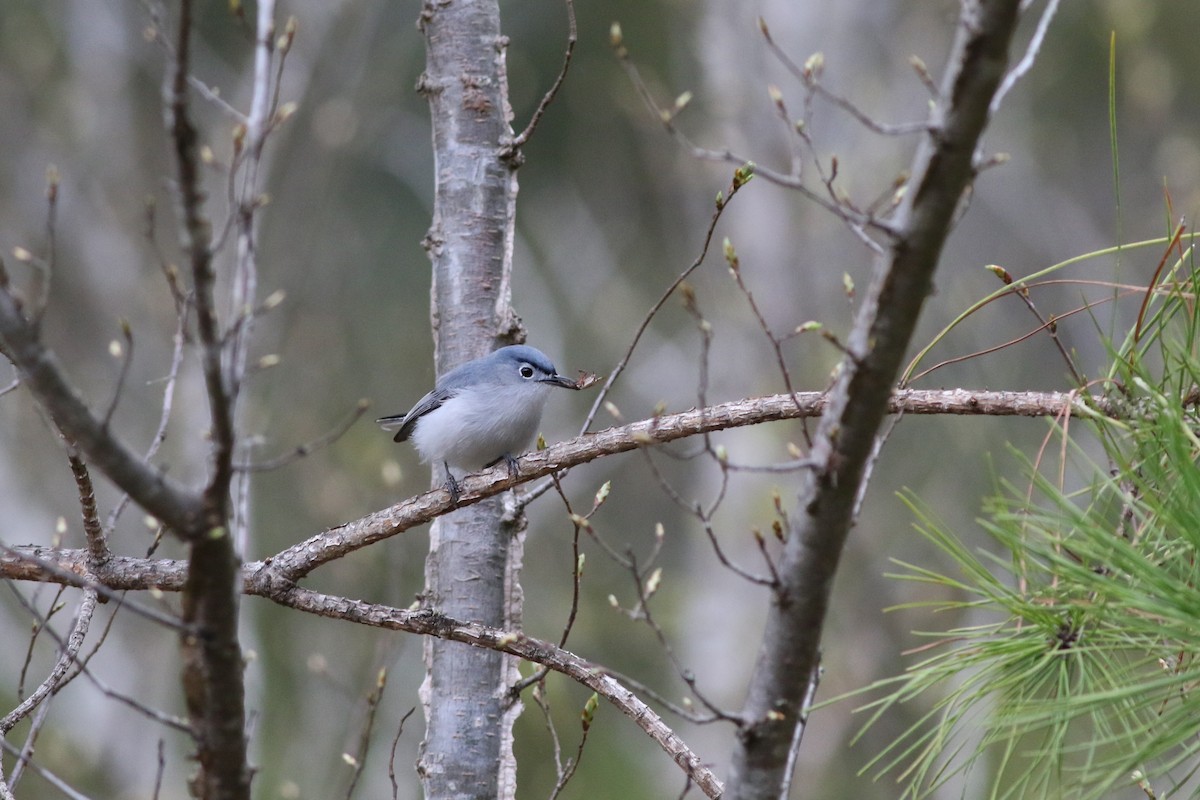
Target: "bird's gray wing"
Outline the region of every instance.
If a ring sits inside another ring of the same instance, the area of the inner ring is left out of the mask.
[[[438,408],[447,400],[455,395],[456,391],[452,388],[438,387],[428,393],[420,399],[406,415],[379,418],[376,422],[386,429],[398,428],[393,441],[402,442],[408,439],[420,418]]]

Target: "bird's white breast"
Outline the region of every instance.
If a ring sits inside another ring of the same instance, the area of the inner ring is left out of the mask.
[[[544,384],[524,383],[511,386],[492,386],[460,392],[420,419],[411,438],[423,461],[435,463],[442,460],[462,470],[475,471],[507,454],[517,456],[529,446],[537,430],[550,387]]]

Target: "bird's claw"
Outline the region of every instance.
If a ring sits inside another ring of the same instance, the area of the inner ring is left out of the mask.
[[[502,457],[502,458],[506,465],[508,472],[510,478],[515,479],[519,476],[519,466],[517,458],[506,452]]]
[[[449,493],[451,501],[454,506],[458,506],[461,495],[461,487],[459,483],[455,478],[447,465],[445,466],[446,480],[442,487]]]
[[[508,473],[510,479],[515,479],[519,477],[519,464],[518,459],[511,454],[507,452],[494,460],[484,465],[484,469],[488,469],[498,464],[503,461],[505,463]]]

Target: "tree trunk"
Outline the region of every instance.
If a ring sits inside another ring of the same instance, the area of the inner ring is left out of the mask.
[[[497,0],[424,3],[419,24],[426,38],[427,64],[418,88],[431,103],[436,187],[433,223],[424,243],[433,263],[432,319],[438,374],[516,339],[519,324],[510,309],[510,281],[517,182],[514,163],[501,158],[501,148],[511,137],[505,57]],[[515,790],[515,762],[512,755],[512,725],[521,708],[508,694],[516,668],[515,659],[498,653],[430,637],[425,644],[426,677],[421,694],[427,725],[418,763],[426,798],[510,798]],[[426,567],[425,604],[448,615],[501,628],[519,625],[520,598],[515,579],[521,561],[522,521],[505,513],[503,497],[496,497],[437,519],[433,525]],[[435,465],[434,486],[445,478]]]

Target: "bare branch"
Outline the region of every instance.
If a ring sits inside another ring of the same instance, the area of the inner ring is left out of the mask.
[[[54,773],[47,770],[30,760],[22,753],[2,738],[0,738],[0,748],[9,753],[23,760],[26,765],[54,787],[70,800],[91,800],[93,799],[77,791]],[[0,775],[0,800],[15,800],[15,799]]]
[[[181,633],[188,633],[192,630],[175,616],[130,601],[121,594],[127,590],[160,589],[166,591],[182,591],[186,574],[186,562],[175,560],[155,560],[113,555],[100,567],[99,574],[103,579],[90,575],[91,554],[88,550],[51,548],[33,545],[15,547],[0,543],[0,578],[56,583],[91,590],[110,601],[129,608],[131,612]]]
[[[649,310],[636,330],[624,354],[604,383],[590,409],[581,428],[581,433],[588,430],[606,399],[613,385],[625,369],[644,332],[667,301],[686,280],[706,259],[716,227],[724,211],[737,193],[749,180],[750,171],[745,171],[744,165],[737,172],[725,192],[718,195],[717,203],[706,230],[700,252],[690,265],[678,275]]]
[[[989,106],[989,115],[995,115],[1002,104],[1005,97],[1013,87],[1032,67],[1035,62],[1046,34],[1059,6],[1059,0],[1047,0],[1047,4],[1044,10],[1024,55],[1018,63],[1006,74]]]
[[[145,462],[114,436],[102,422],[92,414],[73,386],[69,384],[56,358],[40,341],[33,326],[25,318],[16,299],[8,289],[7,283],[0,275],[0,337],[7,354],[19,371],[22,383],[26,385],[63,434],[78,446],[88,462],[99,468],[111,480],[134,498],[140,505],[183,537],[196,529],[203,517],[203,504],[200,499]]]
[[[396,752],[406,722],[417,709],[414,705],[402,716],[397,726],[397,730],[392,742],[388,765],[388,773],[392,788],[392,792],[393,800],[398,800],[399,788],[396,778],[394,765]]]
[[[769,49],[779,62],[812,94],[823,97],[846,112],[866,128],[878,134],[890,136],[908,135],[930,131],[929,120],[915,122],[890,124],[878,122],[860,109],[849,100],[824,87],[820,82],[820,70],[808,65],[800,66],[774,41],[764,20],[759,18],[759,28]]]
[[[6,736],[13,727],[53,694],[75,660],[86,636],[97,603],[97,593],[93,590],[84,590],[67,642],[54,666],[48,675],[36,689],[19,705],[0,720],[0,738]]]
[[[383,693],[387,680],[387,669],[382,667],[378,670],[375,684],[366,697],[367,712],[357,744],[357,753],[352,756],[346,754],[348,763],[352,765],[352,776],[347,788],[345,795],[346,800],[351,800],[359,779],[365,765],[371,742],[371,736],[377,712],[381,703]]]
[[[709,797],[719,797],[723,788],[717,778],[657,714],[617,681],[594,664],[550,643],[529,637],[519,632],[505,631],[473,623],[460,622],[430,610],[411,611],[330,596],[298,587],[290,587],[265,595],[278,604],[309,613],[394,630],[403,630],[503,652],[533,662],[546,665],[591,689],[614,705],[657,743]]]
[[[345,434],[369,407],[369,401],[363,399],[358,402],[354,410],[349,414],[331,430],[312,440],[297,446],[289,452],[266,461],[238,464],[236,470],[249,472],[268,471],[280,468],[308,455],[336,441]]]
[[[470,504],[550,473],[616,453],[696,435],[703,432],[820,415],[828,405],[825,394],[806,391],[792,396],[781,394],[720,404],[704,409],[670,414],[581,436],[520,457],[517,477],[511,476],[504,465],[462,479],[460,505]],[[298,581],[317,568],[354,551],[426,523],[455,509],[445,489],[435,489],[361,518],[326,530],[270,557],[242,565],[243,591],[265,580]],[[0,545],[0,578],[64,583],[93,587],[119,601],[117,590],[138,589],[182,590],[186,568],[186,561],[113,556],[104,568],[102,586],[84,577],[87,570],[87,551],[30,546],[17,548]],[[904,390],[895,392],[888,403],[889,413],[1040,417],[1121,415],[1121,408],[1102,396],[1063,392],[1035,392],[973,391],[957,390]],[[159,618],[158,613],[142,608],[139,612]],[[178,621],[167,618],[158,620],[178,627]]]
[[[711,149],[695,145],[675,124],[675,117],[686,103],[682,104],[678,101],[673,109],[664,109],[659,106],[630,57],[618,27],[614,26],[612,42],[617,58],[653,115],[662,123],[669,134],[696,159],[731,163],[740,165],[753,164],[753,173],[772,183],[798,192],[807,199],[819,205],[840,219],[858,234],[864,228],[872,228],[892,237],[896,232],[894,226],[888,221],[862,213],[836,200],[830,200],[807,185],[801,174],[794,172],[786,173],[757,164],[750,159],[729,149]]]
[[[501,158],[513,158],[530,138],[536,129],[546,111],[553,101],[566,78],[577,41],[577,26],[573,0],[565,0],[568,18],[568,32],[566,50],[561,68],[553,84],[543,97],[524,130],[512,139],[511,143],[502,148]]]
[[[124,341],[124,347],[114,340],[111,350],[112,354],[121,359],[117,383],[102,423],[103,427],[108,428],[120,400],[133,358],[133,341],[132,330],[126,320],[121,320],[121,328]]]
[[[131,708],[151,720],[185,734],[191,734],[192,730],[186,721],[151,707],[133,697],[114,690],[89,669],[88,662],[98,651],[116,614],[111,615],[101,638],[94,646],[91,652],[85,656],[79,656],[80,647],[73,645],[70,638],[64,639],[48,626],[48,618],[39,614],[18,595],[18,598],[30,613],[38,617],[38,631],[43,630],[57,642],[61,651],[74,653],[70,665],[75,671],[62,677],[55,685],[53,692],[56,693],[69,683],[81,675],[85,676],[102,694]],[[84,591],[103,596],[103,592],[93,588],[88,588]],[[39,714],[47,707],[44,703],[39,708]],[[18,772],[14,771],[13,785]]]
[[[960,200],[974,176],[973,156],[989,116],[988,106],[1002,79],[1018,17],[1019,0],[979,0],[964,2],[941,96],[932,113],[929,130],[937,132],[922,139],[915,157],[912,178],[894,223],[898,232],[888,261],[881,261],[869,291],[863,299],[813,445],[814,468],[804,473],[797,504],[801,511],[792,521],[777,568],[783,582],[778,599],[770,608],[743,714],[747,721],[736,741],[730,775],[730,800],[784,795],[790,782],[796,746],[806,722],[805,697],[810,681],[797,681],[797,675],[811,675],[819,659],[820,641],[833,581],[902,360],[912,336]]]
[[[181,246],[187,256],[192,276],[197,327],[201,348],[201,359],[212,423],[213,471],[205,498],[215,517],[212,523],[222,525],[227,517],[229,488],[232,477],[232,456],[235,438],[233,418],[233,398],[222,368],[222,338],[214,300],[215,274],[212,261],[212,230],[210,222],[205,215],[197,132],[190,118],[188,88],[192,15],[191,0],[181,0],[179,27],[164,89],[166,122],[176,169],[175,189],[180,221]]]
[[[87,547],[94,568],[106,562],[112,556],[103,529],[99,521],[94,488],[86,465],[75,453],[70,453],[68,459],[76,484],[79,497]]]

